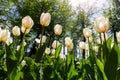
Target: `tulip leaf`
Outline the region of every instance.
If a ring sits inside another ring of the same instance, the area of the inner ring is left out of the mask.
[[[116,80],[116,74],[118,63],[118,57],[116,49],[116,45],[115,43],[112,49],[110,54],[109,54],[105,64],[104,70],[106,74],[106,75],[108,78],[108,80]],[[112,64],[111,65],[111,63],[112,63]]]
[[[55,55],[56,58],[58,58],[62,48],[62,45],[59,45],[56,50]]]

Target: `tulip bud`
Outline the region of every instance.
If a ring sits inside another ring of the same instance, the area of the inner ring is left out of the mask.
[[[18,45],[16,50],[19,51],[20,47],[20,45]]]
[[[46,38],[48,38],[44,35],[43,37],[42,35],[42,44],[44,44],[46,42]]]
[[[22,60],[21,64],[23,68],[26,64],[26,61],[24,60]]]
[[[50,54],[50,48],[46,48],[45,51],[46,54]]]
[[[0,32],[0,42],[6,42],[9,37],[10,39],[10,34],[9,30],[5,29],[1,29]]]
[[[91,36],[92,32],[89,28],[85,28],[83,29],[83,33],[85,37],[86,38],[92,37]]]
[[[83,50],[86,48],[85,43],[86,42],[81,42],[83,41],[79,42],[79,47],[82,51]]]
[[[34,25],[34,23],[31,17],[29,16],[25,16],[22,20],[22,25],[25,29],[29,29],[33,27],[32,26]]]
[[[51,17],[50,13],[42,13],[40,17],[40,24],[45,27],[49,25],[51,20]]]
[[[52,44],[52,48],[55,49],[60,45],[59,41],[54,40]],[[56,48],[56,46],[57,46],[57,47]]]
[[[95,20],[94,25],[94,29],[99,33],[107,32],[109,28],[109,22],[108,18],[106,18],[102,16],[103,17],[99,17]]]
[[[89,39],[90,44],[93,40],[92,36],[90,37],[89,38]]]
[[[28,29],[22,26],[21,29],[22,33],[25,33],[26,34],[30,32],[30,28]]]
[[[19,36],[20,34],[20,28],[18,26],[14,26],[16,27],[13,27],[12,32],[14,36]]]
[[[56,24],[54,28],[54,32],[56,35],[60,35],[62,32],[62,26],[58,24],[57,25]]]
[[[93,50],[96,52],[98,52],[98,48],[100,47],[97,46],[93,46]]]
[[[65,59],[65,55],[64,54],[60,54],[60,58],[64,60]]]
[[[96,41],[98,43],[96,44],[101,44],[101,41],[99,37]]]
[[[55,52],[55,49],[52,49],[51,51],[51,55],[52,53],[54,56]]]
[[[11,37],[6,40],[6,44],[9,46],[13,41]]]
[[[65,44],[68,48],[68,49],[70,52],[73,48],[73,43],[71,38],[70,37],[66,37],[65,40]]]

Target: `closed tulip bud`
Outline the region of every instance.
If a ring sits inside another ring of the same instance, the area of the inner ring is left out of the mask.
[[[46,54],[50,54],[51,50],[50,52],[50,48],[46,48],[45,51]]]
[[[71,38],[70,37],[66,37],[65,40],[65,46],[67,46],[68,50],[71,51],[72,51],[73,47],[73,43]]]
[[[96,41],[98,43],[96,44],[101,44],[101,41],[99,37]]]
[[[25,33],[26,34],[30,32],[30,28],[28,29],[26,29],[26,28],[22,26],[21,29],[22,33]]]
[[[83,41],[79,42],[79,47],[82,51],[83,50],[86,48],[85,43],[86,42],[81,42]]]
[[[65,59],[65,55],[64,54],[60,54],[60,58],[64,60]]]
[[[52,53],[54,56],[55,52],[55,49],[52,49],[51,51],[51,55]]]
[[[6,40],[6,44],[9,46],[13,41],[11,37]]]
[[[93,40],[92,36],[90,37],[89,38],[89,39],[90,44]]]
[[[49,25],[51,20],[51,17],[50,13],[42,13],[40,17],[40,24],[45,27]]]
[[[54,32],[56,35],[60,35],[62,32],[62,26],[58,24],[57,25],[56,24],[54,28]]]
[[[26,61],[24,60],[22,60],[21,64],[23,68],[26,64]]]
[[[20,45],[18,45],[16,50],[19,51],[20,47]]]
[[[48,38],[44,35],[43,37],[42,35],[42,44],[44,44],[46,42],[46,38]]]
[[[52,44],[52,48],[55,49],[60,45],[59,41],[54,40]]]
[[[9,30],[5,29],[1,29],[0,32],[0,42],[6,42],[9,37],[10,39],[10,34]]]
[[[117,41],[120,42],[120,31],[118,32],[116,32]]]
[[[20,36],[20,28],[18,26],[14,26],[16,27],[13,27],[12,32],[14,36]]]
[[[25,16],[22,20],[22,25],[25,29],[29,29],[33,27],[32,26],[34,25],[34,23],[31,17],[29,16]]]
[[[98,46],[93,46],[93,50],[97,53],[99,48]]]
[[[89,28],[85,28],[83,29],[83,33],[85,37],[86,38],[92,37],[91,36],[92,32]]]
[[[94,29],[99,33],[107,32],[109,28],[109,22],[108,18],[106,18],[102,16],[103,17],[99,17],[95,20],[94,25]]]

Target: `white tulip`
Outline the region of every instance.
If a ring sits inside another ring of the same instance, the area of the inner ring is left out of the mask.
[[[52,44],[52,48],[55,49],[60,45],[60,42],[55,40],[54,40]],[[57,47],[56,48],[56,46],[57,46]]]
[[[60,35],[62,32],[62,26],[58,24],[57,25],[56,24],[54,28],[54,32],[56,35]]]
[[[71,38],[70,37],[66,37],[65,40],[65,46],[67,46],[68,50],[71,51],[72,51],[73,47],[73,43]]]
[[[89,28],[85,28],[83,29],[83,33],[85,37],[86,38],[87,38],[91,37],[92,33],[92,32]]]
[[[102,16],[103,17],[100,17],[96,18],[96,19],[94,23],[94,29],[99,33],[107,32],[109,28],[109,22],[108,18],[106,18]]]
[[[9,46],[13,41],[13,39],[11,37],[6,40],[6,44]]]
[[[47,38],[44,34],[42,37],[42,43],[43,45],[46,41],[46,37]]]
[[[19,51],[20,47],[20,45],[18,45],[16,50]]]
[[[0,32],[0,42],[6,42],[9,37],[10,39],[10,34],[9,30],[5,29],[1,29]]]
[[[51,17],[50,13],[42,13],[40,17],[40,24],[45,27],[49,25],[51,20]]]
[[[29,16],[25,16],[22,20],[22,25],[25,29],[29,29],[33,27],[32,26],[34,25],[34,23],[31,17]]]
[[[52,49],[51,51],[51,55],[52,53],[54,56],[55,52],[55,49]]]
[[[12,32],[14,36],[20,36],[20,28],[18,26],[14,26],[16,27],[13,27]]]
[[[50,48],[47,47],[45,50],[45,51],[46,54],[50,54],[51,50],[50,52]]]
[[[98,52],[99,47],[97,46],[93,46],[93,50],[96,52]]]
[[[79,47],[82,51],[83,50],[86,48],[85,44],[86,43],[82,41],[80,42],[79,43]]]
[[[24,60],[22,60],[21,64],[23,68],[26,64],[26,61]]]

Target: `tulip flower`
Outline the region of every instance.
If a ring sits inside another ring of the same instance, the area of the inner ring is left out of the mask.
[[[47,38],[44,34],[42,37],[42,43],[43,45],[46,41],[46,37]]]
[[[60,42],[55,40],[54,40],[52,44],[52,48],[55,49],[60,45]]]
[[[51,51],[51,55],[52,53],[54,56],[55,52],[55,49],[52,49]]]
[[[73,43],[71,38],[70,37],[66,37],[65,40],[65,44],[70,52],[71,50],[72,52],[73,47]]]
[[[26,61],[24,60],[22,60],[21,64],[23,68],[26,64]]]
[[[6,42],[9,37],[10,39],[10,34],[9,30],[5,29],[1,29],[0,32],[0,42]]]
[[[19,51],[20,47],[20,45],[18,45],[16,50]]]
[[[83,50],[86,48],[85,44],[86,43],[82,41],[80,42],[79,43],[79,47],[82,51]]]
[[[46,48],[45,51],[46,54],[50,54],[51,50],[50,52],[50,48]]]
[[[99,17],[95,20],[94,25],[94,29],[99,33],[103,33],[108,31],[109,27],[109,22],[108,18],[106,18],[102,16],[103,17]]]
[[[51,18],[51,17],[50,13],[42,13],[40,17],[40,24],[45,27],[46,27],[50,24]]]
[[[117,41],[120,42],[120,31],[118,32],[116,32]]]
[[[31,17],[29,16],[25,16],[22,20],[22,25],[25,29],[29,29],[33,27],[32,26],[34,25],[34,23]]]
[[[89,39],[90,44],[93,40],[92,36],[90,37],[89,38]]]
[[[98,52],[98,48],[100,47],[97,46],[93,46],[93,50],[97,53]]]
[[[13,27],[12,32],[14,36],[19,36],[20,34],[20,28],[18,26],[14,26],[16,27]]]
[[[9,46],[13,41],[11,37],[6,40],[6,44]]]
[[[56,24],[54,28],[54,32],[56,35],[60,35],[62,32],[62,26],[58,24],[57,25]]]
[[[92,37],[91,36],[92,32],[89,28],[85,28],[83,29],[83,33],[85,37],[86,38]]]

